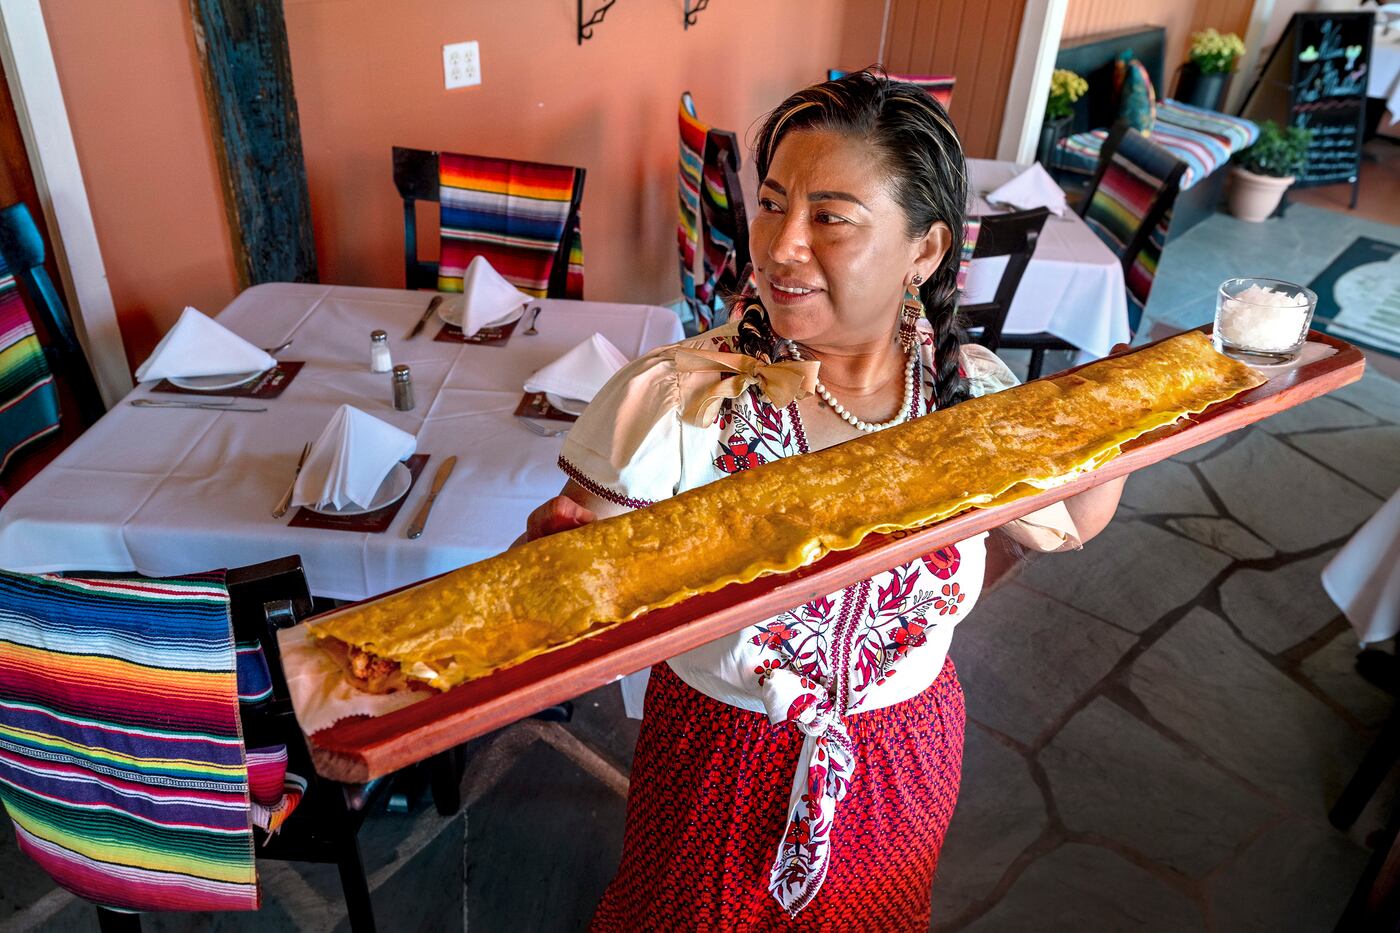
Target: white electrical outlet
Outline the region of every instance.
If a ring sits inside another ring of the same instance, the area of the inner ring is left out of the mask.
[[[481,84],[481,72],[479,52],[479,45],[477,40],[443,45],[444,80],[445,90],[477,85]]]

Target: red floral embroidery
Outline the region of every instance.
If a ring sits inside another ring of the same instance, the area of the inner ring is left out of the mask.
[[[783,622],[781,617],[763,626],[758,634],[751,639],[751,643],[758,646],[782,650],[790,652],[788,642],[798,634],[797,630]]]
[[[959,551],[955,545],[950,545],[923,556],[922,560],[931,572],[940,580],[949,580],[958,571],[961,559]]]
[[[734,473],[761,465],[767,462],[761,454],[756,452],[756,440],[746,439],[737,434],[728,440],[727,445],[728,450],[715,459],[714,466],[725,473]]]
[[[923,617],[915,619],[901,620],[900,624],[891,629],[889,633],[892,650],[897,658],[901,658],[914,648],[921,646],[927,642],[925,631],[928,625]]]
[[[754,668],[754,672],[758,677],[758,685],[762,686],[773,673],[775,671],[781,667],[781,661],[774,659],[765,659],[762,663]]]
[[[956,614],[960,603],[964,601],[965,595],[961,590],[959,583],[955,582],[950,584],[944,584],[941,591],[941,596],[935,599],[933,605],[940,615],[951,615]]]

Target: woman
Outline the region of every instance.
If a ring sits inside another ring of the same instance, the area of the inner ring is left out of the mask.
[[[965,715],[961,690],[946,652],[954,624],[968,614],[982,586],[986,535],[979,535],[730,635],[653,668],[634,764],[622,863],[594,918],[594,929],[928,929],[933,870],[957,796]],[[955,288],[967,177],[959,141],[944,110],[918,88],[864,72],[797,92],[768,117],[756,147],[761,199],[749,235],[759,293],[724,326],[632,362],[607,385],[570,432],[559,461],[570,478],[561,495],[532,513],[527,534],[532,539],[635,508],[765,462],[826,447],[1014,384],[1014,377],[992,353],[964,342],[955,320]],[[1122,484],[1101,486],[998,531],[1039,550],[1073,547],[1097,533],[1112,516]],[[788,371],[735,392],[724,376],[770,363]],[[929,451],[929,468],[958,451]]]

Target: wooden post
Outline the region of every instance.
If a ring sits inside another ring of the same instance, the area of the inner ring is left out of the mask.
[[[189,0],[224,192],[225,207],[235,251],[240,287],[275,281],[315,282],[317,271],[301,139],[281,0]]]

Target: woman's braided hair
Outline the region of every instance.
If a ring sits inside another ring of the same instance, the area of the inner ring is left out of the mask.
[[[959,348],[967,338],[957,319],[957,276],[967,193],[967,172],[960,140],[944,107],[917,85],[892,80],[876,70],[869,69],[800,90],[767,116],[754,149],[758,179],[765,178],[777,147],[786,134],[797,129],[832,131],[868,141],[881,156],[894,198],[906,214],[908,235],[912,240],[924,236],[935,222],[944,222],[954,236],[935,273],[918,289],[935,336],[935,396],[938,409],[946,408],[968,397],[965,381],[959,371]],[[740,346],[742,352],[777,356],[766,315],[751,297],[733,311],[741,317]]]

